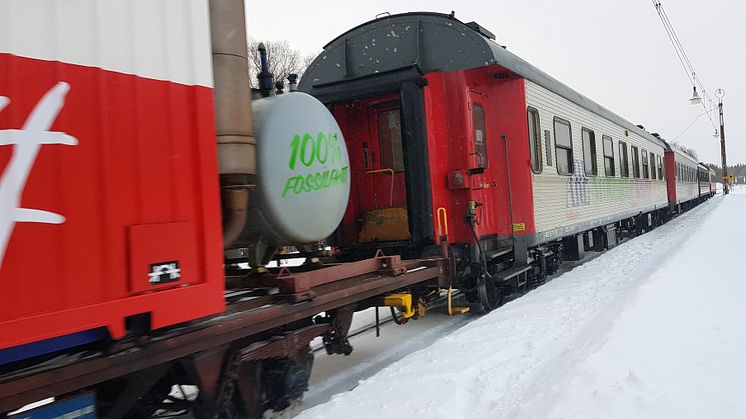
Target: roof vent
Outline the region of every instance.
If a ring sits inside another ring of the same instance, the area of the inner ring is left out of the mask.
[[[659,134],[660,133],[655,132],[655,133],[650,134],[655,137],[660,139],[661,138]]]
[[[639,125],[635,125],[642,130],[645,130],[645,127],[643,125],[637,124]]]
[[[493,42],[496,38],[494,34],[474,21],[466,23],[465,24],[466,26],[489,39],[493,40]]]

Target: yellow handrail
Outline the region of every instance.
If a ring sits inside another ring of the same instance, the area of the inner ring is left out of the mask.
[[[389,173],[391,176],[390,199],[390,207],[393,207],[393,201],[394,181],[394,177],[395,173],[393,169],[389,168],[383,168],[385,169],[380,169],[367,171],[364,173],[368,174],[385,173]]]
[[[437,210],[437,225],[439,236],[448,236],[447,210],[443,207],[439,207]],[[442,219],[440,218],[442,213]],[[445,234],[442,233],[445,231]]]

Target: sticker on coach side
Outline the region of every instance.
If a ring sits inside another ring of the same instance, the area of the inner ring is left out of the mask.
[[[181,280],[181,270],[178,261],[170,261],[166,262],[155,263],[150,265],[149,278],[148,282],[154,286]]]

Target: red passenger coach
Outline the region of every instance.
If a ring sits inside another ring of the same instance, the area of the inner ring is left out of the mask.
[[[107,336],[121,338],[128,330],[158,328],[220,312],[224,307],[220,224],[208,9],[177,3],[167,9],[145,3],[133,8],[121,0],[95,14],[73,14],[24,2],[14,2],[13,19],[6,19],[7,50],[0,52],[0,311],[0,364],[45,350],[20,347],[14,355],[9,348],[43,340],[53,350]],[[163,28],[166,13],[193,12],[192,18]],[[137,21],[138,35],[133,38],[129,19]],[[195,40],[189,44],[177,41],[183,36]],[[56,24],[45,27],[44,15]]]
[[[499,305],[501,294],[530,283],[539,283],[556,268],[559,258],[579,259],[585,250],[611,248],[623,231],[643,231],[663,221],[669,211],[663,165],[665,142],[562,84],[495,42],[495,36],[476,22],[463,23],[448,14],[410,13],[379,18],[352,29],[330,42],[306,72],[299,87],[332,107],[348,145],[352,184],[350,202],[343,223],[331,239],[342,257],[361,258],[379,249],[412,257],[447,251],[458,276],[458,286],[487,311]]]
[[[692,208],[695,205],[712,196],[709,192],[705,193],[701,192],[703,177],[704,171],[709,179],[710,174],[708,169],[699,163],[694,157],[674,146],[669,146],[665,154],[666,168],[668,174],[669,174],[667,186],[669,205],[672,211],[678,212]]]

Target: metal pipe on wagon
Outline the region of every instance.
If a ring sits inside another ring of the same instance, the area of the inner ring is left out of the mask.
[[[247,41],[243,0],[210,0],[209,5],[214,83],[214,101],[223,219],[224,248],[229,247],[239,236],[245,225],[247,216],[249,193],[255,184],[256,168],[256,143],[253,133],[253,123],[251,93],[249,79]]]

